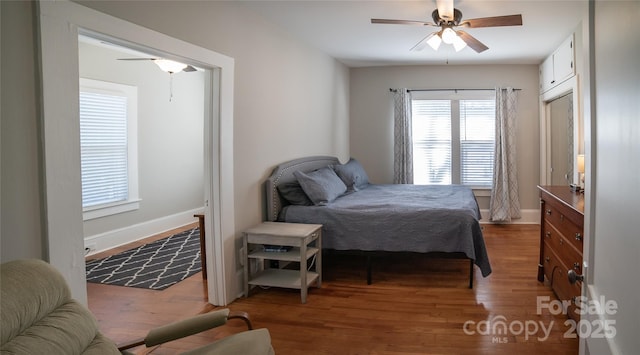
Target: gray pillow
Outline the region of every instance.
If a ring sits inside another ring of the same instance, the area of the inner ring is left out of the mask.
[[[296,177],[302,188],[311,201],[316,205],[326,205],[334,200],[346,192],[347,188],[343,182],[330,167],[325,167],[309,173],[306,173],[299,171],[294,172],[294,176]]]
[[[355,159],[351,158],[346,164],[332,166],[336,173],[348,188],[348,191],[357,191],[363,189],[367,187],[369,183],[369,178],[361,164]]]
[[[304,205],[308,206],[313,205],[313,203],[306,194],[303,190],[300,184],[296,181],[292,181],[278,185],[277,189],[281,196],[292,205]]]

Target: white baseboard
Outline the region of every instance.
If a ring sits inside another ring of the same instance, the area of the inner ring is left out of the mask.
[[[522,209],[521,212],[521,219],[513,219],[509,224],[540,224],[540,209]],[[480,211],[483,217],[480,221],[481,224],[493,224],[496,222],[489,221],[488,216],[489,218],[489,209]]]
[[[203,213],[204,207],[195,209],[186,211],[144,222],[127,227],[114,230],[84,238],[85,247],[90,249],[89,255],[90,255],[122,245],[152,236],[166,231],[184,226],[197,221],[193,214]]]

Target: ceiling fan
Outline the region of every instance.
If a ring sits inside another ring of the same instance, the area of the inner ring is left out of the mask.
[[[182,63],[167,59],[161,58],[120,58],[117,60],[133,61],[146,60],[150,60],[154,62],[162,71],[169,73],[170,77],[169,98],[170,103],[173,97],[173,74],[180,72],[190,72],[197,71],[196,67]]]
[[[162,58],[119,58],[118,60],[134,61],[139,60],[150,60],[154,62],[162,70],[171,74],[179,72],[189,72],[198,71],[195,67],[178,62]]]
[[[513,15],[489,17],[462,20],[462,12],[454,7],[454,0],[436,0],[436,4],[437,8],[432,13],[433,23],[429,22],[408,20],[380,19],[371,19],[371,23],[376,24],[397,24],[441,27],[440,31],[434,32],[428,35],[416,44],[411,50],[423,50],[428,44],[436,51],[442,42],[453,44],[456,51],[463,49],[467,45],[477,52],[481,53],[489,48],[478,40],[463,30],[455,30],[456,27],[474,28],[508,26],[518,26],[522,25],[522,14]]]

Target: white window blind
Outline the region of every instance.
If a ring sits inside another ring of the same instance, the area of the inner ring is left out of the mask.
[[[89,207],[128,200],[127,134],[127,97],[86,92],[80,92],[80,125],[82,192],[83,207]]]
[[[451,120],[451,105],[449,100],[412,100],[412,119],[414,184],[451,184],[452,149]]]
[[[414,184],[460,184],[482,188],[487,188],[492,186],[495,127],[495,100],[489,99],[413,99],[412,104]]]
[[[461,184],[475,186],[492,186],[493,171],[495,136],[495,100],[460,100],[460,142],[461,164]]]
[[[137,88],[134,86],[81,78],[79,100],[82,193],[83,219],[87,220],[139,209],[137,151]]]

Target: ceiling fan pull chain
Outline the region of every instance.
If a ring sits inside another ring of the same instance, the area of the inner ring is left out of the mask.
[[[172,100],[173,94],[173,73],[170,72],[169,74],[170,78],[170,93],[169,102],[173,101]]]

